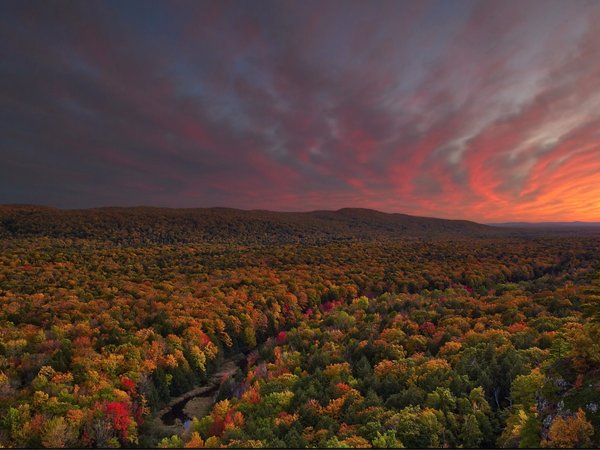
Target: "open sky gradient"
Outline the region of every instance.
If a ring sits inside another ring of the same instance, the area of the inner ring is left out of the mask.
[[[391,212],[486,221],[600,220],[600,2],[596,1],[353,1],[79,1],[0,1],[0,203],[33,203],[64,207],[149,205],[179,207],[229,206],[247,209],[302,210],[366,207]]]

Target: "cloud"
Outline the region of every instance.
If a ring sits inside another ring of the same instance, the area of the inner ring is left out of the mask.
[[[0,202],[28,202],[70,207],[106,205],[223,206],[293,210],[357,206],[410,213],[480,220],[600,220],[599,193],[593,180],[600,175],[598,123],[600,119],[600,36],[593,26],[600,10],[596,3],[532,2],[380,2],[377,8],[366,2],[261,2],[260,7],[239,2],[154,2],[141,8],[136,3],[104,2],[18,2],[3,2],[0,13],[0,152],[4,163],[0,168]]]

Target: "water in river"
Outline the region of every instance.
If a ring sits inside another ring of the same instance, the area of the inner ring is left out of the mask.
[[[185,428],[187,429],[187,425],[191,422],[191,418],[186,414],[184,410],[187,404],[192,400],[198,398],[206,398],[211,405],[214,400],[214,398],[219,389],[220,385],[216,385],[199,395],[183,399],[172,406],[171,409],[161,416],[161,421],[167,425],[174,425],[176,420],[179,419],[183,423]]]
[[[190,395],[186,396],[172,405],[159,417],[163,425],[170,426],[176,425],[178,419],[183,424],[185,429],[189,427],[192,417],[201,418],[209,412],[220,389],[224,380],[228,379],[233,376],[240,370],[244,371],[247,365],[246,354],[244,353],[231,358],[225,361],[218,370],[204,386],[200,386],[189,393]]]

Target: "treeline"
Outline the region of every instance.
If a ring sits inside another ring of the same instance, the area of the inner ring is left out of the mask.
[[[363,209],[343,209],[336,211],[318,211],[302,213],[261,211],[248,211],[224,208],[186,209],[152,208],[147,207],[127,208],[103,208],[79,210],[64,210],[35,206],[0,206],[0,237],[23,237],[44,236],[63,238],[106,240],[123,245],[174,244],[187,243],[211,243],[257,245],[267,245],[289,243],[301,243],[305,244],[354,240],[393,239],[421,237],[475,236],[480,237],[506,235],[511,232],[470,222],[417,217],[399,214],[389,214]]]

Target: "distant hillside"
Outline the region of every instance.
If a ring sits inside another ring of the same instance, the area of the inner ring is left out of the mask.
[[[463,220],[452,220],[418,217],[401,214],[388,214],[372,210],[347,208],[336,211],[292,212],[277,212],[258,210],[249,211],[225,208],[179,209],[145,207],[123,208],[116,207],[74,210],[64,210],[38,206],[20,205],[0,205],[0,236],[24,237],[45,235],[54,237],[102,239],[124,244],[137,243],[164,243],[199,242],[254,244],[308,242],[324,242],[340,240],[354,240],[472,236],[481,237],[496,235],[504,231],[499,229]]]
[[[491,223],[487,225],[499,227],[522,228],[553,228],[557,229],[562,228],[600,228],[600,222],[586,222],[577,221],[573,222],[517,222],[495,223]]]

